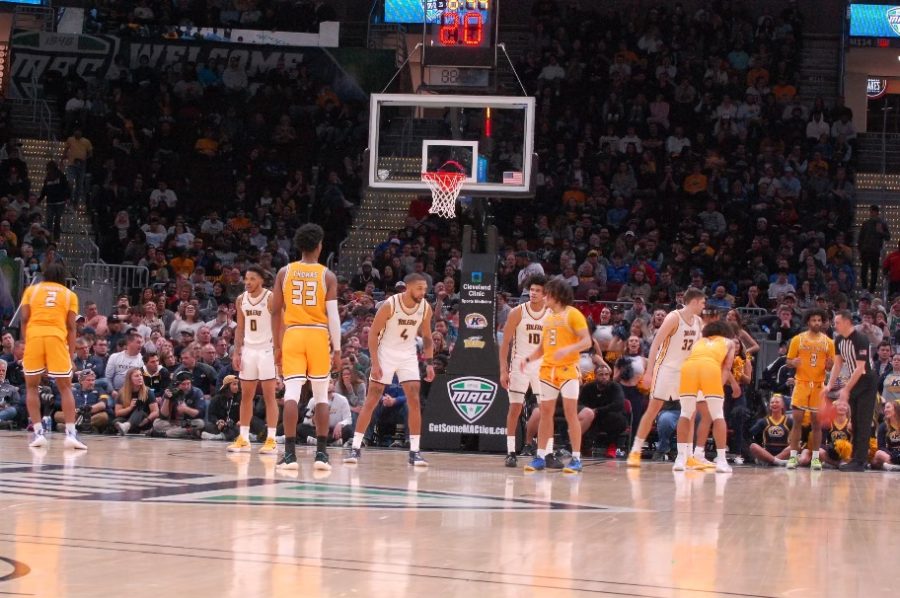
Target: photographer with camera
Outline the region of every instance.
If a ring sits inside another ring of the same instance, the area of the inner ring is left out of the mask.
[[[233,441],[240,433],[239,429],[241,396],[240,380],[234,375],[226,375],[222,385],[210,402],[207,411],[207,419],[204,431],[200,434],[203,440],[222,440]],[[258,417],[252,416],[249,423],[251,434],[260,437],[266,435],[266,423]],[[251,402],[255,397],[250,397]]]
[[[162,403],[160,410],[160,417],[153,422],[152,428],[154,434],[171,438],[199,438],[206,423],[204,419],[206,404],[201,390],[193,386],[191,372],[184,370],[175,373],[175,386],[164,391]]]
[[[78,372],[79,383],[73,386],[73,391],[76,407],[76,428],[81,432],[92,432],[101,433],[105,431],[110,421],[108,406],[111,399],[109,395],[105,390],[96,387],[97,376],[93,370],[89,369]],[[65,428],[64,416],[62,411],[57,411],[54,416],[57,431],[63,432]]]
[[[126,435],[130,433],[144,433],[151,429],[155,420],[159,417],[160,413],[153,389],[146,384],[144,372],[137,368],[131,368],[126,374],[124,384],[119,393],[119,399],[115,406],[115,418],[114,425],[120,435]]]
[[[20,403],[20,398],[19,389],[8,381],[6,377],[8,366],[6,361],[0,359],[0,425],[10,422],[14,423],[18,418],[18,412],[17,407]]]

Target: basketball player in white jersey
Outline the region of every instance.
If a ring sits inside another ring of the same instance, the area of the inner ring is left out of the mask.
[[[227,452],[250,452],[249,433],[257,384],[261,385],[266,408],[267,436],[259,454],[274,454],[278,451],[275,439],[278,414],[278,409],[275,396],[277,375],[274,356],[272,320],[272,292],[263,286],[265,274],[259,266],[249,266],[245,274],[245,291],[236,299],[237,325],[235,332],[235,344],[232,362],[234,369],[238,371],[241,383],[240,434],[228,448]]]
[[[706,303],[705,293],[697,289],[689,287],[684,294],[684,306],[680,309],[671,312],[666,316],[651,345],[648,356],[648,365],[641,381],[642,386],[650,388],[650,402],[639,424],[631,451],[626,462],[629,467],[640,467],[642,446],[658,414],[665,402],[679,400],[679,389],[682,365],[689,355],[695,341],[701,338],[702,324],[701,315]],[[689,460],[688,465],[692,467],[700,465]]]
[[[500,383],[508,392],[510,403],[507,418],[507,456],[505,462],[506,467],[517,468],[516,447],[516,432],[523,407],[526,393],[530,389],[536,396],[540,391],[541,385],[539,376],[541,360],[532,361],[522,372],[521,362],[536,351],[541,345],[543,326],[548,313],[543,294],[546,276],[536,275],[529,278],[525,286],[529,292],[529,301],[518,305],[509,314],[504,328],[500,351]]]
[[[344,463],[355,464],[360,460],[363,436],[370,423],[373,411],[382,397],[386,386],[392,383],[395,373],[402,387],[407,399],[410,440],[409,464],[418,467],[427,467],[429,463],[420,455],[421,414],[420,405],[420,378],[416,343],[418,335],[422,337],[426,368],[425,380],[430,382],[434,379],[433,358],[433,347],[431,333],[432,309],[424,299],[427,289],[427,282],[423,276],[414,273],[405,277],[406,291],[393,296],[383,304],[376,314],[369,333],[369,347],[371,359],[371,369],[369,386],[365,403],[359,415],[349,455],[344,459]]]

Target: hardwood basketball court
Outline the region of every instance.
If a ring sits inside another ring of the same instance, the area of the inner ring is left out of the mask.
[[[899,478],[883,473],[850,474],[737,467],[734,474],[673,473],[667,464],[647,464],[639,471],[626,469],[623,463],[589,461],[582,476],[545,473],[530,475],[502,467],[502,457],[430,453],[431,469],[415,472],[405,464],[406,451],[367,451],[360,466],[343,466],[332,449],[334,468],[328,478],[314,479],[310,453],[296,478],[275,472],[275,460],[254,455],[225,456],[224,444],[90,436],[88,453],[63,452],[61,435],[53,434],[49,451],[27,449],[23,432],[0,434],[0,595],[43,596],[158,596],[186,594],[216,596],[454,596],[471,595],[560,597],[567,596],[886,596],[895,589],[892,573],[900,555],[900,523],[892,499]]]

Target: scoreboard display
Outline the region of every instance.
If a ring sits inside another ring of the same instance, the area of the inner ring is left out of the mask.
[[[433,66],[456,66],[492,68],[496,65],[496,41],[498,8],[499,0],[385,0],[385,22],[412,25],[421,24],[423,28],[423,41],[425,48],[424,63]]]

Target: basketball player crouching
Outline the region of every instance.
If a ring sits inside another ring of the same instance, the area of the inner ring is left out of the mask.
[[[420,394],[420,378],[416,343],[418,335],[422,337],[426,366],[425,380],[430,382],[434,379],[433,356],[433,346],[431,334],[432,308],[424,299],[427,289],[427,281],[422,275],[414,273],[405,277],[406,291],[391,297],[378,310],[369,332],[369,348],[372,361],[369,387],[363,408],[359,415],[350,451],[343,463],[356,464],[360,459],[364,434],[371,420],[372,414],[385,389],[396,375],[407,398],[410,441],[409,464],[418,467],[427,467],[429,463],[420,455],[421,421]]]
[[[535,397],[540,395],[540,360],[533,360],[522,372],[521,363],[541,346],[543,328],[549,312],[545,304],[544,293],[546,278],[540,275],[534,275],[528,280],[525,286],[529,292],[529,301],[516,306],[510,313],[504,326],[502,343],[500,349],[500,383],[508,392],[510,403],[507,418],[507,456],[505,462],[506,467],[516,467],[516,432],[523,407],[526,393],[530,388]]]
[[[240,421],[240,434],[228,448],[227,452],[250,452],[250,422],[253,412],[253,401],[258,383],[262,388],[266,411],[267,433],[265,442],[259,454],[275,454],[277,450],[275,438],[278,415],[278,408],[275,397],[277,376],[274,357],[272,323],[272,292],[263,287],[265,272],[259,266],[249,266],[245,274],[245,291],[236,299],[237,311],[237,324],[235,332],[235,345],[232,365],[239,374],[241,386]]]

